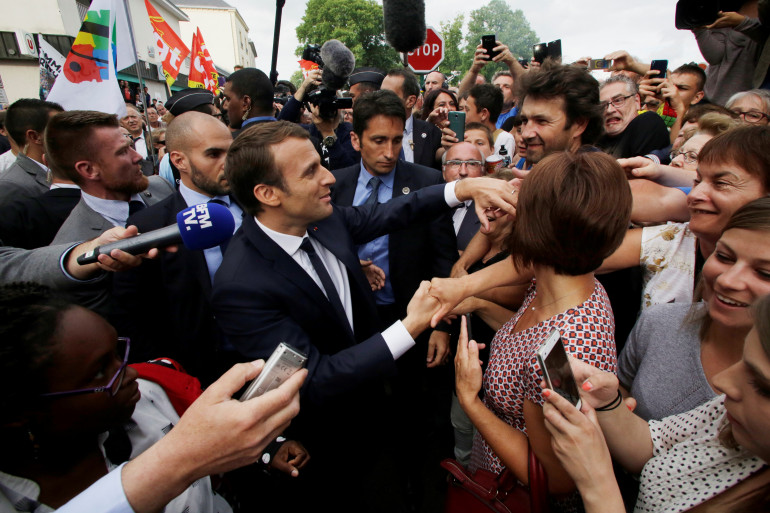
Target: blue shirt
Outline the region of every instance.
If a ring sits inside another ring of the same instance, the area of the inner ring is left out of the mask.
[[[518,107],[513,107],[506,113],[500,114],[497,120],[496,125],[496,129],[502,128],[503,123],[509,118],[515,116],[518,111]]]
[[[358,247],[358,256],[360,260],[370,260],[384,272],[386,277],[384,286],[374,293],[377,304],[395,304],[395,299],[390,279],[388,250],[389,244],[389,235],[384,235]],[[353,206],[361,206],[370,195],[372,189],[368,184],[373,175],[369,173],[361,162],[359,175],[353,201]],[[378,203],[385,203],[393,198],[393,189],[395,173],[395,168],[386,174],[377,176],[382,180],[378,190]]]
[[[243,121],[241,128],[245,128],[248,124],[257,123],[269,121],[276,121],[277,119],[272,116],[259,116],[255,117],[249,118]]]

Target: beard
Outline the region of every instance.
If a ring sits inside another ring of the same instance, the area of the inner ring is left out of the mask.
[[[218,179],[212,179],[197,168],[190,162],[190,179],[195,186],[203,192],[212,196],[223,196],[228,195],[230,191],[229,184],[227,181],[222,182]]]

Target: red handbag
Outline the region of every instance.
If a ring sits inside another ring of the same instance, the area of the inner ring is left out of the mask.
[[[444,459],[440,465],[449,472],[447,496],[444,509],[445,513],[485,513],[490,511],[502,513],[548,513],[548,503],[547,474],[530,447],[528,468],[529,486],[523,486],[507,468],[499,475],[483,469],[478,469],[472,474],[454,459]]]

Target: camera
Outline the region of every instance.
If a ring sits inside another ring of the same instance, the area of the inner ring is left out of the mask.
[[[337,92],[347,80],[349,73],[348,68],[335,61],[347,57],[339,51],[350,53],[340,42],[333,40],[325,43],[324,47],[329,50],[327,57],[332,56],[331,60],[326,67],[322,55],[322,48],[318,45],[308,44],[303,51],[302,59],[316,63],[323,72],[322,85],[308,93],[305,98],[305,102],[318,107],[321,119],[333,119],[338,113],[338,109],[347,109],[352,108],[352,98],[337,98]],[[335,43],[339,52],[335,53],[335,44],[328,47],[329,43]],[[349,67],[352,71],[352,66]]]

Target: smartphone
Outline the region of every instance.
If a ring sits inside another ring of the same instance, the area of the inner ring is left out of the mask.
[[[612,64],[612,60],[600,59],[590,59],[588,66],[588,70],[594,70],[609,69]]]
[[[261,395],[279,386],[298,370],[304,367],[307,361],[307,356],[282,341],[271,355],[265,364],[261,372],[249,385],[240,398],[241,402]]]
[[[555,61],[560,61],[562,57],[562,53],[561,40],[557,38],[557,40],[552,41],[547,44],[547,56]]]
[[[481,43],[483,48],[485,49],[488,56],[488,60],[491,60],[495,57],[501,52],[492,50],[497,46],[496,37],[493,33],[492,35],[483,35],[481,39]]]
[[[518,59],[518,61],[522,67],[526,67],[525,68],[529,66],[529,60],[527,59]]]
[[[667,74],[668,60],[653,60],[650,65],[650,70],[658,70],[659,74],[651,78],[666,78]]]
[[[533,46],[533,54],[532,61],[542,64],[548,56],[548,51],[546,43],[540,43]]]
[[[468,339],[468,341],[472,340],[473,338],[471,323],[471,313],[466,313],[462,315],[464,316],[466,320],[466,324]]]
[[[457,138],[460,142],[464,141],[465,119],[466,115],[464,111],[451,111],[448,113],[449,127],[450,129],[455,132]]]
[[[580,409],[581,403],[579,392],[559,331],[554,329],[548,336],[537,352],[537,360],[543,372],[544,378],[549,388],[568,400],[577,408]]]

